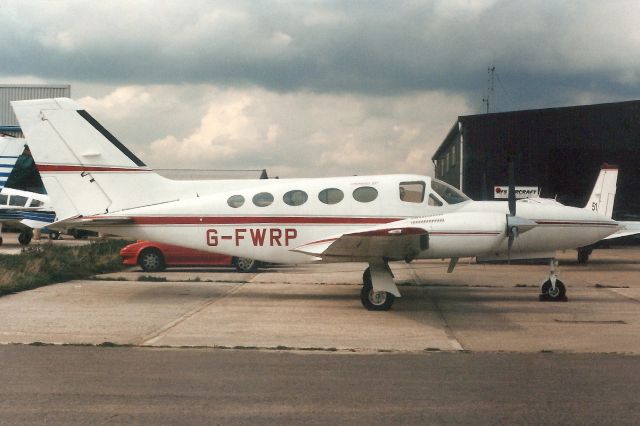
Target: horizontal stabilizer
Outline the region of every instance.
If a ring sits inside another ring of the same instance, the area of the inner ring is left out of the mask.
[[[133,219],[129,217],[117,216],[119,217],[82,217],[78,216],[51,223],[48,227],[52,229],[74,228],[87,229],[106,226],[128,225],[133,223]]]
[[[618,238],[640,234],[640,221],[617,221],[620,226],[620,230],[613,234],[608,236],[609,237],[604,238],[605,240]]]

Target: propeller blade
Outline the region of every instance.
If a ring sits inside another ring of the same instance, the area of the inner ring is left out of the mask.
[[[513,159],[510,159],[508,166],[508,204],[509,212],[511,216],[516,216],[516,205],[515,182],[515,168]]]

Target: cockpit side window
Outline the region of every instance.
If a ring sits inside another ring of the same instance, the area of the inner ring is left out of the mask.
[[[428,203],[428,205],[433,206],[441,206],[444,204],[432,194],[429,194]]]
[[[450,185],[441,181],[432,178],[431,185],[432,189],[448,204],[455,204],[463,202],[470,200],[471,199],[457,189]]]
[[[7,205],[8,203],[8,196],[4,194],[0,194],[0,204],[3,205]]]
[[[425,183],[421,181],[415,181],[413,182],[401,182],[399,185],[399,194],[400,200],[405,202],[420,203],[424,202],[425,187]]]
[[[18,206],[23,207],[27,204],[28,198],[23,196],[17,195],[12,195],[9,200],[9,205],[14,206]]]

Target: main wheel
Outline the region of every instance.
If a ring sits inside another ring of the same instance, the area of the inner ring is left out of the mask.
[[[564,300],[566,295],[566,288],[564,284],[560,280],[556,280],[556,285],[554,290],[552,285],[551,280],[547,280],[542,284],[541,291],[541,295],[546,297],[551,300]]]
[[[579,248],[577,250],[577,260],[579,264],[586,264],[592,251],[592,250],[589,249]]]
[[[237,271],[245,273],[254,272],[257,270],[259,262],[257,260],[249,258],[240,257],[234,259],[234,264]]]
[[[367,310],[374,311],[386,311],[390,309],[394,302],[395,296],[389,292],[381,291],[375,291],[371,284],[366,284],[362,287],[361,294],[361,303]]]
[[[86,231],[81,230],[77,229],[73,229],[71,233],[75,240],[76,239],[87,239],[89,235]]]
[[[367,267],[363,273],[362,281],[365,286],[367,285],[372,286],[371,275],[370,267]]]
[[[147,249],[143,250],[138,259],[138,263],[144,271],[149,272],[156,272],[161,271],[165,269],[165,265],[163,255],[158,249],[152,248]]]
[[[29,244],[33,236],[33,235],[32,231],[28,230],[30,231],[21,231],[18,237],[18,241],[21,245],[25,246]]]

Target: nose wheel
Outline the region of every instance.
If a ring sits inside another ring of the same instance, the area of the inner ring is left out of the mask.
[[[550,262],[549,278],[541,284],[539,299],[541,301],[567,301],[565,284],[557,278],[557,272],[556,268],[558,264],[556,260],[552,259]]]

